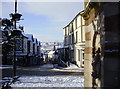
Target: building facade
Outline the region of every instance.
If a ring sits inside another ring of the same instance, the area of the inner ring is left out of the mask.
[[[43,62],[43,58],[41,52],[41,43],[42,42],[38,41],[37,48],[37,64],[41,64],[39,63]]]
[[[85,10],[83,16],[85,20],[85,49],[84,54],[85,52],[84,69],[84,79],[85,77],[84,87],[118,87],[119,85],[120,80],[119,75],[120,71],[119,67],[120,63],[119,57],[120,57],[119,51],[120,52],[119,46],[120,42],[119,36],[120,34],[119,28],[120,28],[120,7],[120,3],[118,2],[92,2],[92,0],[88,1],[90,2],[85,2]]]
[[[32,38],[34,39],[33,44],[33,54],[34,56],[33,60],[33,64],[36,64],[37,62],[37,55],[38,57],[37,52],[37,47],[38,43],[37,38]]]
[[[21,31],[23,30],[17,30],[20,31],[22,33],[19,37],[11,38],[11,40],[12,44],[9,45],[13,47],[12,48],[8,50],[8,52],[6,56],[8,58],[3,60],[8,60],[6,61],[8,64],[12,64],[14,56],[15,57],[16,57],[17,64],[20,65],[25,65],[27,61],[26,56],[27,58],[27,39],[28,39],[26,35],[25,36],[24,32]],[[15,56],[14,54],[15,52]]]
[[[69,58],[71,62],[76,64],[80,67],[84,67],[84,55],[85,41],[85,36],[84,23],[83,16],[82,18],[83,11],[79,13],[75,16],[75,17],[68,25],[63,28],[64,30],[64,47],[68,47],[69,49]]]
[[[24,66],[36,64],[38,64],[39,60],[38,60],[41,55],[41,50],[40,52],[41,46],[39,42],[38,43],[36,38],[35,41],[32,34],[25,34],[23,30],[20,29],[16,30],[5,29],[1,29],[1,44],[2,42],[1,46],[2,48],[1,53],[0,55],[2,60],[2,64],[6,64],[11,65],[13,64],[13,60],[15,56],[16,57],[16,61],[17,65]],[[20,36],[16,36],[15,38],[13,33],[15,30],[16,34],[19,32],[20,32]],[[13,35],[9,36],[9,33]]]
[[[26,34],[28,38],[28,42],[27,40],[28,44],[27,42],[28,45],[27,48],[28,46],[27,50],[28,48],[27,54],[28,64],[31,65],[33,64],[33,40],[34,42],[33,35],[31,34]]]
[[[39,58],[41,55],[41,43],[42,42],[38,41],[37,48],[37,54]]]

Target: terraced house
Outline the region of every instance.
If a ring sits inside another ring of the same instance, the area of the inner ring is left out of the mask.
[[[78,13],[68,25],[63,28],[64,30],[64,47],[68,47],[69,51],[69,58],[70,62],[74,63],[80,67],[84,67],[84,55],[85,41],[85,35],[84,24],[84,20],[82,16],[83,12],[84,11],[82,11]]]
[[[1,33],[2,33],[1,39],[0,39],[2,44],[1,45],[2,48],[0,56],[2,60],[3,65],[4,64],[8,64],[12,65],[13,64],[13,60],[16,56],[17,65],[25,66],[30,65],[39,64],[40,62],[41,51],[41,47],[40,42],[37,41],[37,38],[35,38],[34,40],[33,35],[29,34],[25,34],[23,30],[24,29],[21,29],[17,28],[17,30],[3,29],[1,29]],[[21,36],[19,36],[14,39],[12,35],[10,38],[9,33],[14,31],[22,33],[19,35]]]
[[[33,40],[34,42],[33,35],[31,34],[26,34],[28,38],[28,44],[27,42],[28,46],[27,45],[28,49],[27,47],[28,50],[27,53],[28,51],[27,55],[27,59],[29,59],[27,63],[29,64],[27,65],[32,65],[33,63],[32,64],[33,60]]]
[[[8,53],[5,55],[3,55],[7,57],[6,58],[2,60],[7,60],[6,63],[8,64],[12,64],[12,61],[14,57],[14,52],[16,55],[17,60],[16,58],[18,65],[25,65],[26,61],[27,61],[26,56],[27,58],[27,39],[28,39],[26,35],[24,34],[23,30],[19,29],[19,30],[22,34],[18,37],[16,37],[15,41],[14,39],[10,41],[14,42],[12,44],[11,43],[9,47],[13,46],[12,47],[12,48],[8,50],[7,49]],[[15,50],[14,48],[15,46]]]

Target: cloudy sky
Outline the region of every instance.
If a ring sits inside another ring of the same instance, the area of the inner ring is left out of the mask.
[[[63,41],[63,30],[62,28],[68,24],[75,16],[78,13],[83,10],[83,3],[82,1],[80,2],[18,2],[18,12],[22,14],[23,16],[21,17],[25,20],[21,20],[19,24],[24,26],[25,33],[29,34],[33,34],[33,36],[42,42],[46,42]],[[14,12],[14,2],[2,2],[2,18],[10,18],[9,15],[9,14]],[[1,8],[1,4],[0,6]]]

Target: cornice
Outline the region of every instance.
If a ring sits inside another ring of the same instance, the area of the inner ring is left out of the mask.
[[[82,15],[84,19],[84,20],[88,20],[90,17],[89,13],[90,13],[91,10],[94,6],[94,2],[89,2],[88,6],[86,7],[83,14]]]

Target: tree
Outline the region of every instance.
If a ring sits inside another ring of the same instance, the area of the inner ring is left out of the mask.
[[[8,18],[5,18],[0,20],[1,26],[2,30],[1,28],[2,36],[2,52],[3,56],[2,60],[3,64],[8,64],[7,61],[7,55],[11,50],[12,52],[13,47],[12,34],[13,22],[12,21],[7,19]]]

